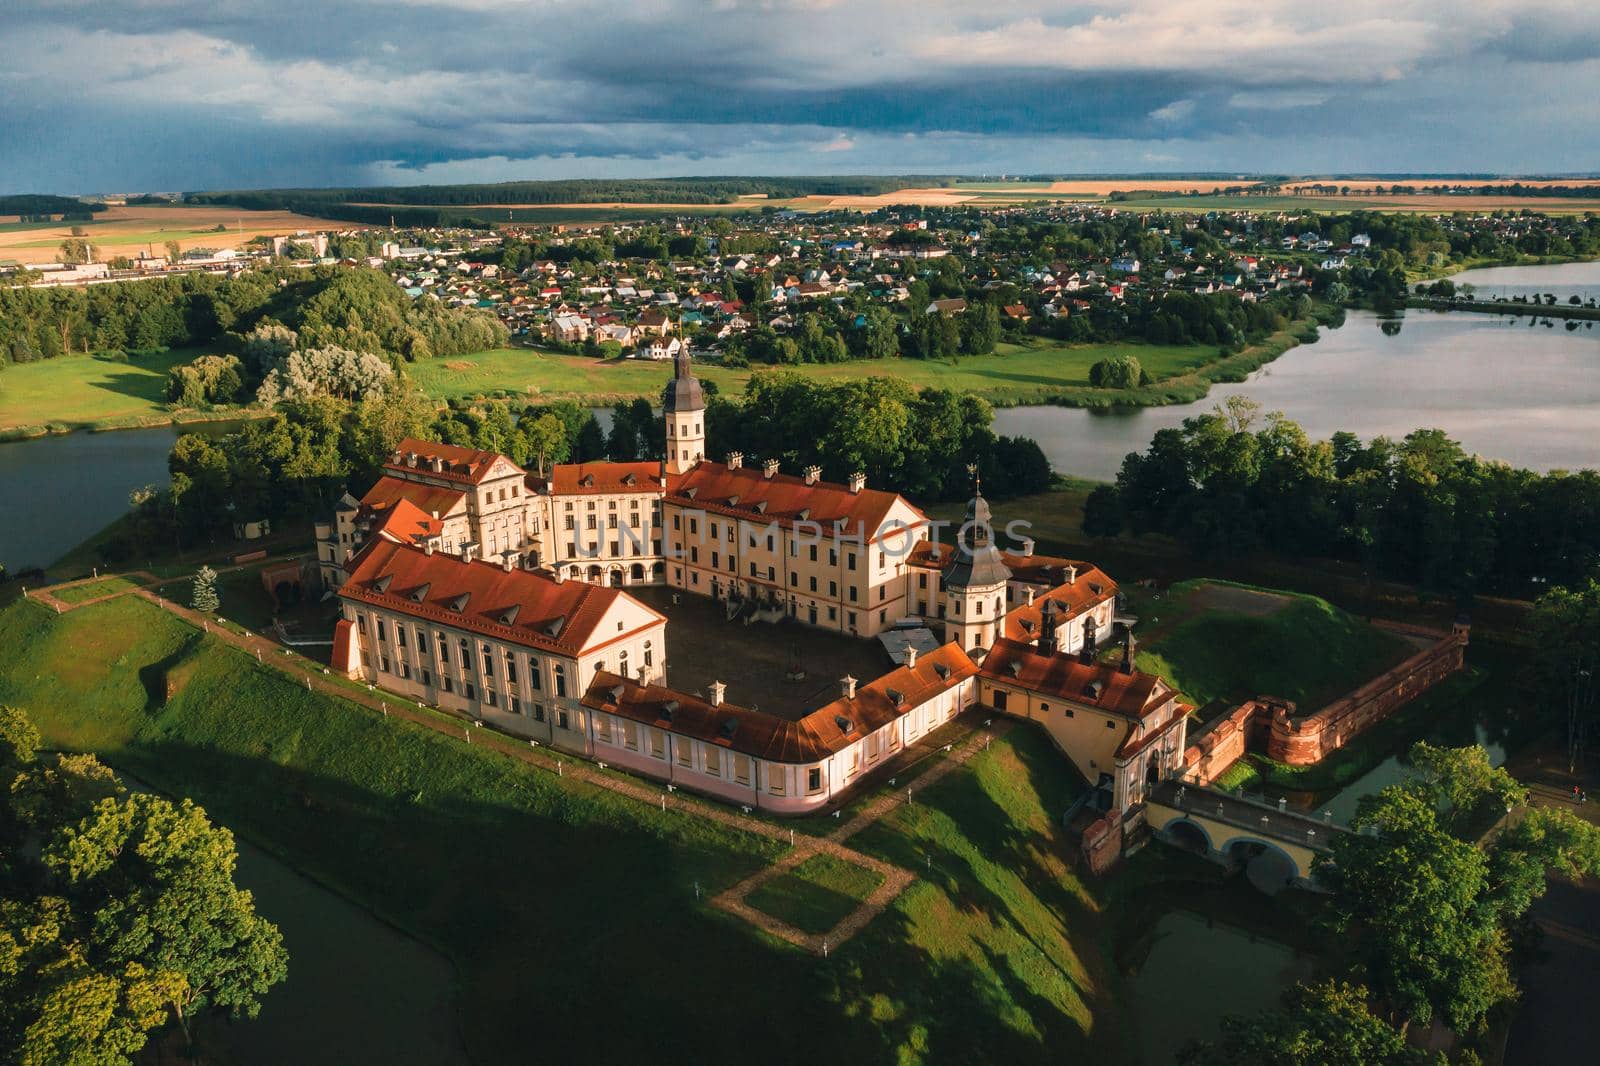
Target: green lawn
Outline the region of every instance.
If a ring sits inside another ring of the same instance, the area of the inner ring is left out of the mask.
[[[41,431],[46,427],[77,428],[105,428],[113,425],[164,422],[172,417],[163,395],[170,368],[191,361],[203,352],[195,349],[175,349],[122,362],[86,355],[73,355],[6,367],[0,373],[0,437],[25,430]]]
[[[833,928],[859,906],[882,882],[882,875],[827,854],[818,854],[802,862],[794,869],[761,886],[745,899],[751,906],[808,933],[823,933]]]
[[[1143,637],[1136,665],[1169,681],[1195,706],[1233,704],[1254,696],[1269,694],[1296,701],[1302,713],[1309,713],[1414,653],[1416,647],[1313,596],[1264,589],[1256,596],[1248,588],[1203,580],[1179,582],[1158,598],[1142,593],[1132,597]]]
[[[1067,865],[1056,823],[1080,782],[1042,739],[1022,730],[852,842],[922,871],[929,855],[933,870],[859,936],[823,960],[795,950],[708,906],[709,897],[778,857],[782,845],[535,771],[489,751],[314,693],[136,597],[126,597],[59,615],[26,600],[0,610],[0,701],[28,711],[55,747],[91,751],[165,792],[193,797],[224,823],[446,954],[456,966],[456,987],[435,994],[453,999],[474,1061],[512,1062],[534,1049],[553,1062],[734,1062],[759,1047],[763,1061],[1057,1061],[1074,1054],[1112,1060],[1122,1047],[1113,969],[1103,960],[1095,903]],[[326,1003],[329,1018],[308,1018],[308,1029],[386,1025],[386,1006],[354,998]],[[805,1039],[774,1039],[773,1019]],[[311,1045],[299,1061],[322,1062]]]
[[[61,589],[51,590],[55,598],[69,604],[85,602],[121,591],[134,589],[140,587],[139,581],[118,575],[114,575],[105,578]]]
[[[1097,395],[1103,403],[1119,397],[1118,390],[1091,389],[1088,384],[1089,367],[1104,357],[1134,354],[1154,379],[1186,375],[1217,360],[1217,350],[1201,346],[1160,346],[1129,342],[1064,346],[1003,344],[994,355],[965,357],[953,363],[907,359],[802,365],[792,369],[812,379],[839,380],[878,376],[895,376],[917,387],[939,387],[983,396],[1000,403],[1040,402],[1079,393]],[[671,364],[637,360],[607,360],[521,349],[504,349],[412,363],[408,371],[426,393],[440,399],[490,394],[501,390],[518,395],[551,398],[574,397],[599,402],[631,397],[657,397],[672,372]],[[753,370],[697,366],[696,375],[715,382],[723,394],[738,394]]]

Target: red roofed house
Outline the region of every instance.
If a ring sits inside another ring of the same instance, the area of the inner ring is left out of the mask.
[[[463,711],[518,733],[576,751],[589,751],[589,725],[579,702],[595,674],[609,671],[651,684],[665,680],[666,648],[665,618],[619,590],[545,576],[516,568],[509,560],[498,564],[386,540],[374,540],[354,560],[339,593],[342,616],[336,627],[333,666],[348,675],[431,705]]]
[[[1177,693],[1160,678],[1134,669],[1132,636],[1128,636],[1121,664],[1099,662],[1092,642],[1075,656],[1060,652],[1053,639],[1043,639],[1036,645],[1001,638],[986,654],[978,678],[978,701],[1001,712],[1038,723],[1090,783],[1109,791],[1113,811],[1123,813],[1142,802],[1149,788],[1162,779],[1182,774],[1187,718],[1192,708],[1177,701]],[[1053,627],[1054,601],[1046,601],[1046,629]]]
[[[728,703],[721,683],[712,685],[708,700],[607,673],[596,675],[582,702],[593,718],[594,756],[607,763],[735,802],[780,813],[803,813],[824,806],[928,732],[947,722],[971,703],[976,668],[960,646],[951,643],[921,656],[911,653],[906,664],[859,688],[854,678],[843,678],[841,697],[795,721]]]

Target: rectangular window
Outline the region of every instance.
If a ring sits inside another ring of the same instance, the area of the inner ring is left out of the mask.
[[[769,765],[766,770],[766,774],[768,781],[769,792],[774,795],[781,796],[786,795],[786,771],[783,767]]]
[[[408,646],[406,626],[397,624],[396,629],[396,633],[397,643],[399,647],[404,648]]]
[[[533,706],[533,716],[534,720],[541,723],[545,721],[545,709],[543,704],[536,702]]]
[[[747,787],[751,782],[751,760],[746,756],[736,753],[733,757],[733,775],[736,782]]]
[[[378,640],[387,640],[387,633],[386,624],[384,620],[378,619],[376,623],[376,632]]]
[[[564,730],[570,728],[569,721],[569,715],[567,711],[563,710],[558,710],[556,716],[556,726]]]
[[[604,716],[597,716],[595,729],[597,738],[601,741],[608,744],[612,743],[612,730],[609,717]]]
[[[453,681],[449,676],[441,675],[441,686],[444,692],[449,693],[453,692]]]
[[[708,775],[716,777],[721,777],[721,751],[714,747],[706,747],[704,772]]]
[[[506,679],[511,684],[516,684],[517,680],[516,661],[514,656],[508,656],[506,662]]]
[[[811,768],[808,772],[808,792],[813,794],[821,791],[822,787],[822,773],[820,768]]]
[[[482,671],[484,678],[491,678],[495,676],[494,671],[494,658],[492,649],[487,643],[482,646],[483,667]]]
[[[421,681],[424,686],[432,687],[432,678],[431,671],[425,668],[421,670]]]
[[[649,743],[650,755],[655,758],[664,760],[666,756],[664,734],[656,730],[651,730],[649,736]]]
[[[425,631],[419,629],[416,634],[417,649],[425,655],[428,651],[428,638]]]
[[[685,767],[692,767],[693,761],[693,750],[692,743],[683,738],[675,738],[674,743],[678,765]]]
[[[521,703],[518,697],[510,696],[508,703],[508,708],[511,713],[519,715],[522,713]]]
[[[638,741],[638,727],[636,723],[629,721],[623,721],[623,734],[624,746],[629,750],[637,751],[639,746]]]
[[[477,696],[475,687],[472,682],[465,682],[465,695],[468,700],[476,700]]]
[[[387,656],[380,656],[380,670],[385,673],[391,672],[390,667],[390,662]]]
[[[485,689],[485,701],[489,707],[494,707],[497,705],[497,692],[493,689]]]

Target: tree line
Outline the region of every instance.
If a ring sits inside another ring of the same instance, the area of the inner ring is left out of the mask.
[[[1277,413],[1262,416],[1258,404],[1235,397],[1224,407],[1185,420],[1181,428],[1158,431],[1146,452],[1128,454],[1113,486],[1097,487],[1084,504],[1084,530],[1092,535],[1159,533],[1177,537],[1202,555],[1244,554],[1262,549],[1343,559],[1467,604],[1480,591],[1525,592],[1532,581],[1571,586],[1587,576],[1600,558],[1600,474],[1594,471],[1537,473],[1470,455],[1439,429],[1418,429],[1399,441],[1380,436],[1365,443],[1346,431],[1314,442],[1299,425]]]

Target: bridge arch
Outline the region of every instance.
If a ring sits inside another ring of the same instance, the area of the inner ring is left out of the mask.
[[[1168,843],[1203,856],[1209,856],[1215,853],[1211,836],[1204,826],[1186,817],[1172,818],[1160,831],[1162,838]]]
[[[1227,862],[1236,862],[1243,866],[1249,879],[1258,888],[1270,894],[1295,884],[1307,884],[1311,879],[1312,871],[1305,868],[1279,844],[1255,835],[1238,835],[1227,840],[1222,846],[1219,853]]]

